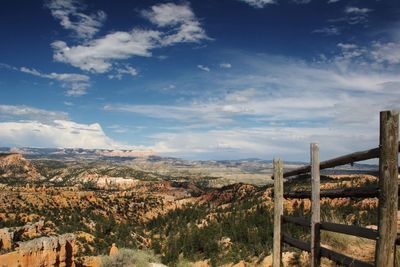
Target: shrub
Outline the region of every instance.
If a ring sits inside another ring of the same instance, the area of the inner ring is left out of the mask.
[[[104,267],[145,267],[149,266],[153,262],[159,262],[159,260],[152,251],[134,250],[129,249],[121,248],[117,254],[112,256],[102,256],[101,261],[101,266]]]

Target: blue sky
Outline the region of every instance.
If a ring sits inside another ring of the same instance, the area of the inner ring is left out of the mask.
[[[307,160],[309,142],[320,142],[322,158],[376,146],[378,141],[379,110],[400,108],[400,2],[396,0],[310,0],[243,0],[153,1],[94,1],[60,0],[38,1],[4,0],[0,13],[0,146],[23,147],[72,147],[126,149],[152,151],[156,154],[194,159],[232,159],[254,157],[269,159],[276,155],[291,160]]]

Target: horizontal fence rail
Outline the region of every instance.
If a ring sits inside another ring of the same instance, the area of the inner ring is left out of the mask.
[[[290,223],[301,226],[307,227],[311,227],[311,223],[310,219],[306,219],[301,217],[285,216],[282,216],[282,222],[285,223]]]
[[[320,165],[320,170],[325,169],[331,168],[339,166],[348,164],[352,164],[356,162],[361,161],[377,158],[379,158],[379,147],[371,149],[357,152],[349,154],[321,162]],[[284,172],[283,177],[286,178],[298,175],[310,173],[311,169],[311,165],[307,165],[302,167],[292,170]],[[400,153],[400,141],[398,144],[398,150]],[[272,174],[271,178],[274,179],[274,177]]]
[[[310,252],[311,251],[311,247],[310,243],[300,240],[293,238],[285,234],[283,234],[283,242],[292,246],[293,247],[300,249],[304,251]]]
[[[352,258],[345,255],[326,248],[322,246],[319,250],[321,256],[325,257],[336,262],[337,263],[347,266],[358,267],[372,267],[375,266],[371,264],[363,261]],[[282,239],[283,243],[285,243],[291,246],[304,251],[309,252],[311,251],[311,244],[308,242],[293,238],[286,234],[283,234]]]
[[[379,187],[360,187],[358,188],[347,188],[331,189],[321,190],[320,195],[321,198],[369,198],[378,197],[379,193]],[[297,198],[298,199],[311,199],[311,191],[297,191],[299,192],[284,193],[284,198],[293,199]]]
[[[320,229],[338,233],[356,236],[369,239],[376,240],[377,240],[378,236],[378,232],[377,230],[361,227],[350,225],[339,224],[326,222],[324,222],[320,224]]]
[[[378,231],[374,229],[367,228],[351,225],[340,224],[327,222],[322,222],[319,224],[320,230],[324,230],[338,233],[356,236],[373,240],[377,240],[378,236]],[[307,228],[311,227],[311,223],[310,219],[300,217],[286,216],[282,216],[282,223],[289,223],[300,226],[307,227]]]
[[[334,261],[337,263],[347,266],[358,267],[372,267],[375,265],[367,263],[360,260],[355,259],[334,251],[323,247],[322,246],[320,250],[321,256],[322,256]]]

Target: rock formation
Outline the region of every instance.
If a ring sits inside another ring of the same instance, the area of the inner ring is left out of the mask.
[[[20,227],[4,228],[0,229],[0,250],[8,250],[12,249],[14,243],[18,241],[22,241],[24,237],[25,238],[33,238],[39,236],[44,226],[44,221],[40,221],[36,223],[29,223],[24,226]]]
[[[76,260],[75,261],[76,267],[101,267],[102,263],[101,258],[101,256],[84,256],[82,257],[81,257]]]
[[[76,255],[75,240],[75,236],[72,234],[64,234],[64,235],[48,237],[43,237],[24,242],[18,242],[15,251],[1,255],[0,256],[0,267],[11,267],[15,266],[26,267],[48,267],[52,266],[69,267],[75,266],[74,257]]]
[[[113,256],[118,254],[118,248],[117,248],[115,243],[113,243],[109,253],[110,256]]]
[[[22,178],[30,180],[35,180],[40,179],[41,175],[33,165],[20,154],[16,153],[11,153],[7,154],[0,154],[0,178]]]

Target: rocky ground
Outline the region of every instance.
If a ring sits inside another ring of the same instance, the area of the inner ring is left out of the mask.
[[[203,182],[204,176],[189,173],[185,180],[181,173],[173,179],[149,168],[138,169],[108,162],[93,162],[57,161],[46,159],[26,160],[21,154],[2,154],[0,160],[0,266],[99,266],[111,249],[116,256],[116,246],[127,255],[137,255],[123,249],[127,248],[142,251],[152,250],[155,256],[148,263],[162,262],[170,266],[271,266],[272,225],[272,190],[270,186],[238,183],[213,187]],[[376,222],[376,199],[344,199],[333,200],[323,199],[321,204],[323,220],[372,227]],[[327,233],[322,233],[322,242],[326,246],[368,262],[373,260],[373,244],[365,240]],[[376,177],[369,175],[329,175],[322,178],[322,189],[374,185],[377,181]],[[308,266],[309,255],[284,247],[284,266]],[[309,216],[310,203],[306,199],[285,201],[285,213],[299,216]],[[310,182],[306,181],[285,184],[286,190],[308,189]],[[310,234],[302,229],[291,228],[287,230],[297,238],[307,240]],[[336,266],[324,259],[323,266]]]

